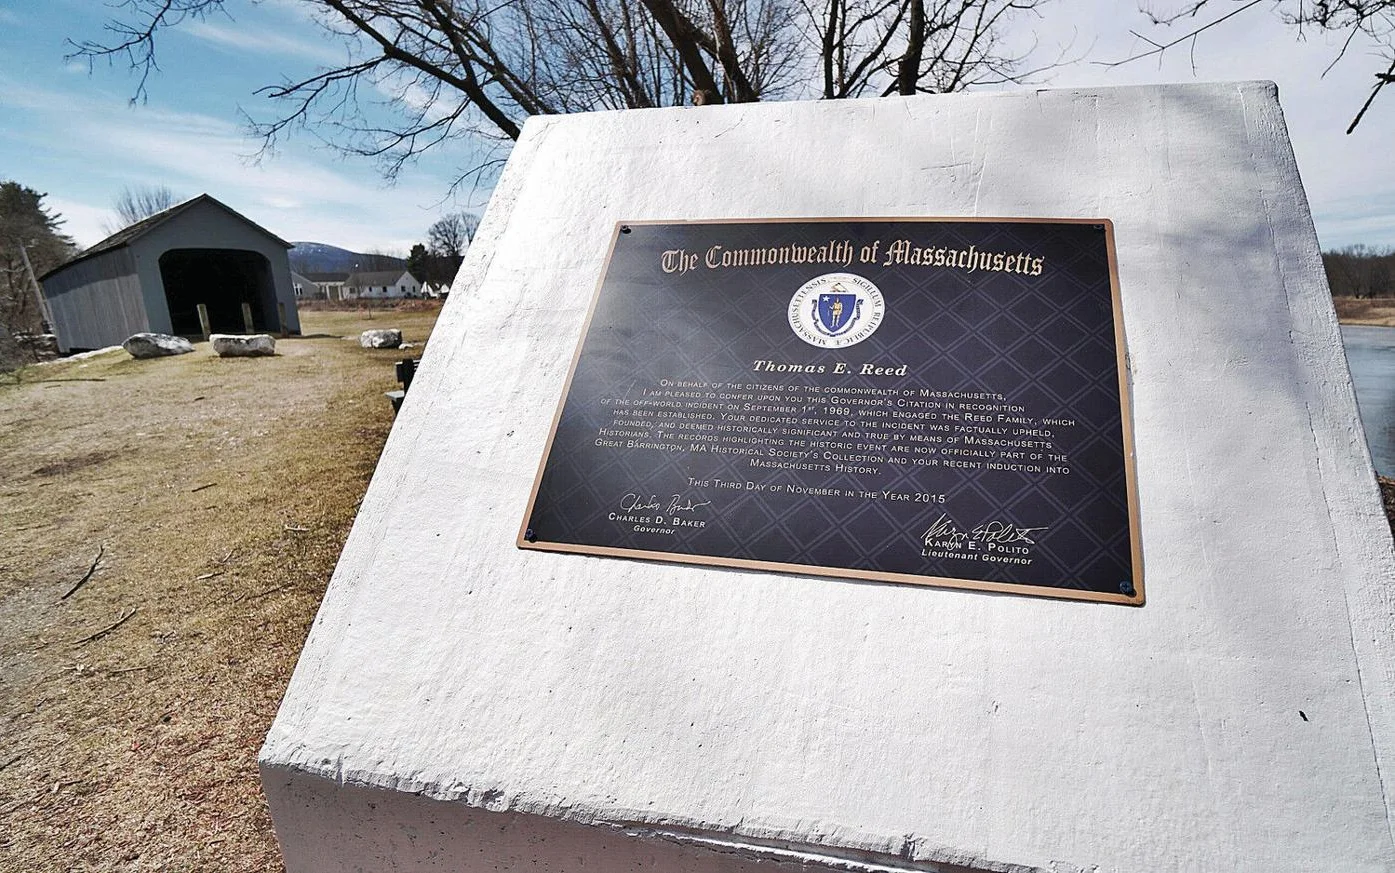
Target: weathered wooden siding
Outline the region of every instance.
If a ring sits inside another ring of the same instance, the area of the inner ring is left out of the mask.
[[[75,264],[45,279],[43,285],[53,316],[54,328],[62,351],[101,348],[121,343],[132,334],[150,329],[140,282],[134,262],[128,249],[117,249]]]

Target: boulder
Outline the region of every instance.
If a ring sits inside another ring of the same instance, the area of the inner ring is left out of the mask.
[[[275,354],[275,341],[270,335],[264,334],[242,335],[213,334],[210,338],[214,352],[221,357],[242,357],[269,356]]]
[[[399,348],[402,343],[402,335],[400,329],[376,329],[363,331],[360,336],[360,345],[364,348],[379,348],[392,349]]]
[[[133,335],[123,342],[122,346],[133,358],[142,359],[183,354],[194,351],[194,346],[184,338],[165,334],[144,332]]]

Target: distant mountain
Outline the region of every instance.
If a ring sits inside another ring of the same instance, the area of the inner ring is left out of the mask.
[[[299,273],[346,273],[404,268],[406,262],[402,259],[378,254],[358,253],[331,245],[317,242],[293,241],[293,247],[288,253],[292,269]]]

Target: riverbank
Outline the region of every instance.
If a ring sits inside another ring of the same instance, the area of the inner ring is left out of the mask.
[[[1339,320],[1342,324],[1387,327],[1395,327],[1395,298],[1368,298],[1334,297],[1333,301]]]

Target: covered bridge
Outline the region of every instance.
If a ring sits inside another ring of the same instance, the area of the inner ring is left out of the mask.
[[[196,306],[206,305],[212,332],[244,333],[243,302],[250,306],[255,331],[300,333],[287,252],[293,246],[205,193],[127,227],[81,253],[77,258],[41,277],[62,352],[118,345],[134,333],[148,331],[195,337],[202,334]]]

